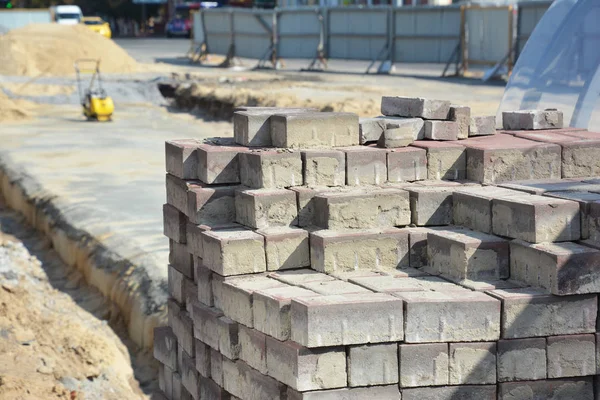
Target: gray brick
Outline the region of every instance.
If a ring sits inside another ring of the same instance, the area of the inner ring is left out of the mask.
[[[166,171],[171,174],[181,179],[197,179],[197,163],[196,150],[200,143],[199,141],[192,139],[183,139],[181,140],[171,140],[165,142],[166,166]]]
[[[448,344],[444,343],[426,343],[422,344],[399,344],[399,382],[401,387],[435,386],[448,384],[449,363]]]
[[[563,116],[562,112],[555,109],[549,109],[545,110],[527,110],[503,112],[502,115],[503,128],[507,130],[533,130],[548,129],[563,128]]]
[[[291,328],[290,311],[291,299],[301,297],[316,296],[316,293],[306,289],[298,287],[283,286],[283,287],[259,290],[253,293],[253,306],[254,328],[263,333],[282,341],[289,340]],[[248,360],[244,360],[251,365]]]
[[[183,358],[181,374],[181,379],[183,387],[189,392],[194,400],[200,400],[199,379],[198,372],[195,367],[195,359],[191,357],[184,353]]]
[[[225,316],[221,316],[217,321],[219,337],[219,350],[222,355],[232,360],[234,360],[238,358],[240,354],[240,349],[239,328],[238,323]]]
[[[195,347],[195,363],[196,369],[201,376],[209,378],[211,371],[211,348],[200,340],[196,340]]]
[[[293,299],[291,303],[291,340],[307,347],[315,347],[400,341],[404,336],[402,304],[401,300],[385,294],[369,293],[361,294],[336,295]]]
[[[545,379],[547,375],[547,371],[546,342],[545,338],[534,338],[530,339],[524,339],[502,340],[498,341],[497,365],[498,377],[498,382],[515,381],[521,381]]]
[[[348,388],[329,390],[317,391],[300,393],[293,390],[294,389],[289,389],[287,395],[287,400],[367,400],[371,399],[384,400],[399,400],[401,395],[397,385],[390,385],[386,386],[377,386],[358,388]]]
[[[312,291],[322,295],[339,295],[359,293],[370,293],[370,291],[358,285],[353,284],[345,281],[339,280],[333,280],[331,281],[313,282],[305,283],[301,285],[304,288]]]
[[[166,326],[162,327],[158,327],[154,329],[154,342],[153,355],[158,361],[173,370],[177,370],[177,339],[175,335],[172,331],[171,327]]]
[[[466,179],[467,175],[467,156],[465,147],[455,143],[436,141],[416,141],[411,146],[425,149],[427,152],[427,159],[428,179],[433,180],[459,180]]]
[[[358,146],[354,147],[343,147],[339,149],[345,153],[346,159],[346,184],[350,186],[373,185],[377,185],[385,183],[387,179],[387,154],[384,149],[368,146]]]
[[[211,307],[214,305],[214,301],[212,283],[213,272],[201,263],[196,265],[196,270],[198,290],[198,298],[199,302],[206,306]]]
[[[496,134],[496,121],[495,116],[478,116],[474,117],[471,117],[470,121],[469,132],[469,137],[483,136],[487,136]]]
[[[451,105],[448,115],[448,119],[457,123],[458,127],[458,139],[464,139],[468,138],[469,134],[469,128],[471,117],[471,112],[470,107],[465,106]]]
[[[244,400],[280,400],[285,394],[285,386],[271,378],[261,374],[241,361],[233,362],[224,358],[223,363],[224,389],[231,393],[231,394]]]
[[[412,223],[419,226],[433,226],[448,225],[452,223],[453,213],[452,195],[453,189],[450,187],[423,187],[421,188],[415,187],[407,189],[410,195],[410,199],[412,218]]]
[[[495,384],[497,380],[496,367],[496,342],[484,342],[482,343],[449,343],[449,383],[453,385],[476,384]]]
[[[187,191],[187,199],[185,211],[191,222],[198,225],[202,224],[210,226],[226,224],[235,222],[235,190],[238,186],[219,186],[195,185],[189,187]]]
[[[237,275],[262,272],[266,271],[266,261],[264,249],[264,240],[263,236],[249,230],[225,230],[221,231],[207,231],[202,234],[204,257],[203,261],[205,265],[215,272],[223,276]]]
[[[500,302],[482,293],[471,292],[466,291],[429,292],[425,291],[394,293],[405,302],[405,343],[476,341],[486,341],[497,340],[500,336]]]
[[[198,164],[198,179],[207,184],[229,184],[240,183],[240,171],[239,154],[248,150],[244,147],[229,145],[230,146],[220,145],[215,145],[206,143],[200,145],[197,150]]]
[[[168,265],[168,284],[169,292],[170,296],[174,298],[177,302],[181,303],[185,303],[184,298],[184,279],[188,279],[183,274],[173,267],[174,266]]]
[[[292,114],[313,111],[317,111],[316,109],[290,108],[284,108],[270,107],[266,108],[260,107],[249,107],[244,110],[235,110],[233,117],[233,123],[234,135],[236,143],[247,146],[258,147],[267,147],[272,145],[271,134],[271,128],[270,119],[272,115],[276,113],[287,114]]]
[[[297,207],[296,194],[292,191],[284,189],[257,189],[255,190],[242,190],[236,191],[235,196],[236,218],[237,222],[248,227],[259,229],[281,226],[292,226],[297,224]]]
[[[265,334],[254,329],[248,328],[240,324],[239,330],[240,352],[240,359],[256,370],[265,375],[267,374],[267,353],[266,336]]]
[[[485,233],[492,233],[492,201],[495,197],[516,195],[520,195],[520,192],[498,187],[490,186],[474,186],[470,187],[460,187],[453,191],[453,220],[454,224]]]
[[[397,344],[393,343],[389,344],[378,344],[359,346],[350,346],[348,352],[347,360],[348,374],[348,385],[352,387],[361,386],[384,385],[398,383],[399,378],[398,375],[398,351]]]
[[[199,380],[200,392],[200,398],[203,400],[232,400],[231,395],[223,389],[216,383],[211,379],[206,377],[200,376]]]
[[[423,149],[412,147],[407,147],[390,150],[387,153],[387,168],[388,176],[387,178],[389,182],[409,182],[427,179],[427,152]]]
[[[581,295],[560,297],[551,295],[535,289],[527,288],[520,289],[500,289],[486,292],[502,301],[502,338],[506,339],[550,336],[557,335],[565,335],[595,332],[596,317],[598,308],[596,295]]]
[[[290,115],[274,115],[271,119],[271,135],[273,146],[277,147],[290,148],[300,147],[305,148],[351,146],[359,144],[359,123],[358,116],[352,113],[330,112],[320,112],[318,113],[305,113]]]
[[[170,265],[176,269],[188,278],[193,279],[193,256],[189,253],[186,244],[181,244],[172,240],[169,240],[169,261]]]
[[[219,350],[219,323],[218,319],[224,314],[220,310],[204,306],[198,303],[193,305],[194,337],[199,340],[208,345],[215,350]]]
[[[460,386],[428,387],[402,389],[402,399],[405,400],[496,400],[496,385],[462,385]]]
[[[265,237],[265,249],[267,266],[267,270],[271,271],[309,267],[311,263],[310,258],[309,236],[307,231],[301,229],[289,227],[277,227],[258,230],[257,233]]]
[[[173,240],[180,243],[186,243],[186,227],[187,219],[186,215],[170,204],[163,204],[163,231],[164,235]]]
[[[346,361],[346,354],[343,347],[318,349],[309,349],[291,341],[282,342],[267,336],[267,364],[268,374],[272,377],[296,390],[301,391],[339,388],[347,386]]]
[[[549,399],[554,400],[594,400],[594,392],[592,378],[586,378],[560,379],[520,382],[510,382],[498,384],[498,400],[545,400]]]
[[[418,118],[409,118],[405,119],[387,120],[383,135],[381,135],[378,143],[379,147],[392,148],[406,147],[417,139],[422,139],[425,134],[424,123],[422,119]]]
[[[299,186],[303,184],[301,155],[297,152],[286,152],[274,150],[256,150],[240,154],[240,163],[241,183],[250,188],[258,189],[267,188],[271,189],[278,188],[284,188],[292,186]]]
[[[381,111],[383,115],[391,116],[412,117],[419,117],[427,119],[438,119],[443,120],[447,118],[450,107],[450,102],[439,100],[432,100],[420,98],[398,97],[391,97],[383,96],[381,104]]]
[[[224,381],[223,383],[224,378],[223,373],[223,362],[224,358],[218,350],[212,348],[210,349],[211,359],[211,378],[215,383],[221,387],[224,387]]]
[[[377,229],[348,231],[324,230],[317,231],[310,234],[310,254],[312,258],[311,266],[315,270],[328,273],[364,269],[390,269],[405,268],[409,267],[408,252],[408,232],[404,230],[395,228],[388,228],[381,230]]]
[[[596,349],[595,336],[591,334],[587,335],[579,335],[557,336],[547,338],[547,364],[548,378],[578,377],[596,374]]]
[[[342,151],[334,150],[306,150],[301,152],[302,164],[302,172],[304,179],[304,184],[311,187],[318,186],[344,186],[346,182],[346,156]]]
[[[457,140],[459,135],[459,127],[457,122],[451,121],[425,121],[424,127],[425,131],[425,139],[450,141]]]
[[[327,274],[321,273],[309,268],[294,270],[286,271],[280,271],[269,274],[269,277],[288,284],[294,286],[298,286],[305,283],[318,281],[322,281],[335,280],[335,278]]]

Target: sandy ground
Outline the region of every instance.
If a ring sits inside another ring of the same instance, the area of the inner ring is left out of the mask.
[[[80,274],[66,267],[50,247],[48,242],[26,226],[16,214],[6,210],[0,199],[0,355],[0,399],[12,400],[23,399],[31,400],[62,399],[70,400],[91,399],[146,399],[134,374],[130,352],[134,355],[134,364],[141,364],[142,354],[135,354],[132,347],[127,347],[116,333],[124,331],[120,320],[114,318],[115,312],[100,294],[87,286]],[[138,380],[149,374],[152,363],[146,355],[145,367],[137,366]],[[150,380],[146,385],[154,386]]]

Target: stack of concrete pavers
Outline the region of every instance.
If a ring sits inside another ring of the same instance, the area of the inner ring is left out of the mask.
[[[593,132],[560,129],[557,111],[529,112],[515,122],[503,122],[508,129],[487,137],[453,141],[419,140],[400,150],[360,144],[366,127],[353,113],[319,113],[307,109],[243,109],[234,115],[234,139],[169,141],[166,145],[167,201],[163,208],[165,234],[170,240],[168,326],[155,329],[155,356],[160,363],[159,385],[166,399],[318,400],[367,399],[441,400],[594,399],[594,379],[600,364],[596,343],[597,299],[600,283],[600,180],[585,178],[561,179],[561,145],[518,136],[550,133],[554,136],[578,132],[592,142]],[[382,112],[403,118],[450,122],[465,109],[420,99],[383,98]],[[558,146],[558,160],[544,167],[550,172],[558,165],[558,178],[484,186],[485,179],[465,182],[469,154],[482,163],[471,162],[472,174],[500,182],[522,176],[504,165],[508,160],[537,173],[543,168],[537,157],[545,157],[549,146]],[[376,142],[390,129],[386,122]]]

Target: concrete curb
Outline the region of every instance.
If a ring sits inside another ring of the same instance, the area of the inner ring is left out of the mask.
[[[154,258],[135,244],[133,239],[112,230],[103,223],[103,214],[94,209],[71,204],[44,189],[43,185],[21,167],[13,162],[8,154],[0,152],[0,191],[9,207],[21,213],[30,225],[50,239],[54,248],[66,264],[81,271],[89,284],[95,287],[115,305],[116,311],[125,321],[130,339],[142,348],[151,348],[153,344],[153,331],[155,327],[167,324],[166,304],[168,297],[168,284],[164,276],[159,276],[155,272],[167,266],[159,266]]]

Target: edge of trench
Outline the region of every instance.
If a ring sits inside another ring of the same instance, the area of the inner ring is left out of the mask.
[[[168,284],[165,278],[156,273],[161,268],[150,254],[146,253],[133,243],[132,238],[112,231],[102,224],[102,214],[97,210],[88,207],[71,204],[46,190],[43,186],[21,166],[13,162],[7,152],[0,152],[0,192],[4,198],[7,206],[23,215],[29,225],[50,239],[53,247],[67,266],[81,271],[89,285],[96,288],[117,307],[126,324],[129,338],[141,348],[153,348],[154,327],[167,325],[167,316],[166,305],[168,297]],[[85,228],[93,224],[93,229]]]

